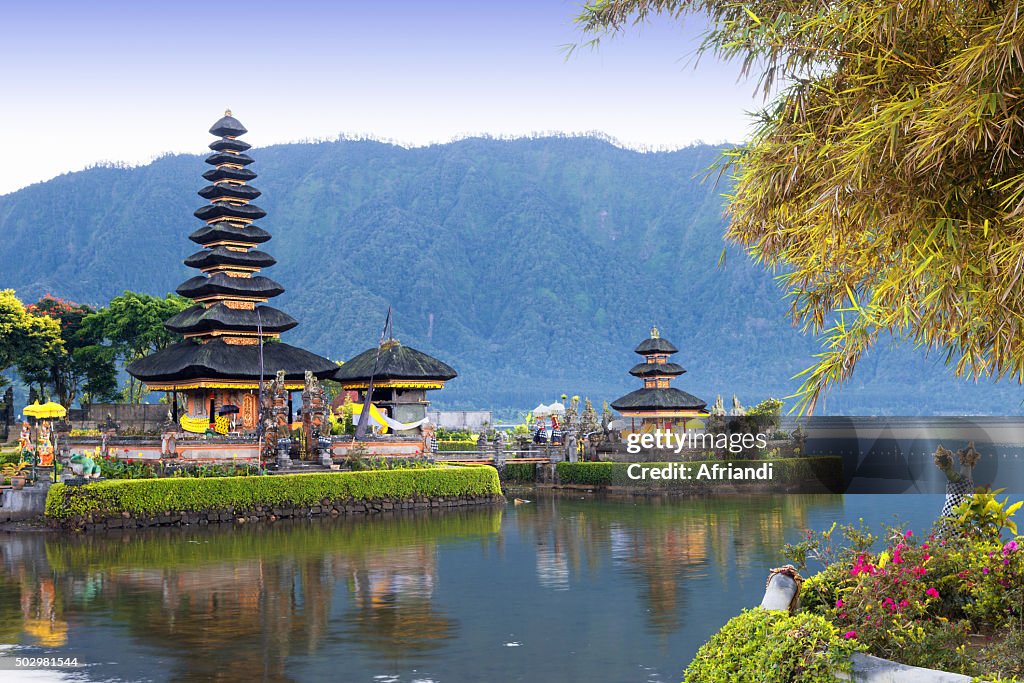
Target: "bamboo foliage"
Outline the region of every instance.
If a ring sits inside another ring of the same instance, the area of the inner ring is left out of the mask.
[[[942,355],[958,376],[1024,379],[1024,91],[1024,22],[1018,2],[967,0],[760,0],[744,3],[721,0],[601,0],[585,7],[576,22],[593,43],[660,13],[678,19],[702,13],[712,20],[700,50],[742,61],[744,73],[756,78],[766,101],[747,143],[729,151],[716,169],[734,182],[728,198],[728,240],[743,246],[756,261],[776,272],[791,301],[791,318],[806,331],[822,335],[823,350],[802,376],[799,409],[810,413],[823,392],[849,378],[859,358],[877,342],[880,332]]]

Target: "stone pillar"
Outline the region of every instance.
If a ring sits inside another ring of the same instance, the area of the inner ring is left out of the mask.
[[[578,461],[578,444],[576,430],[567,430],[564,438],[565,444],[565,460],[574,463]]]
[[[109,451],[111,440],[117,436],[119,431],[119,425],[113,420],[112,416],[108,413],[105,421],[100,425],[101,435],[101,440],[102,456],[106,457]]]
[[[333,466],[332,445],[331,437],[318,436],[319,448],[319,461],[322,466],[327,467]]]
[[[492,442],[494,465],[501,472],[505,466],[506,458],[506,454],[503,440],[499,434],[497,434]]]
[[[284,469],[291,467],[292,461],[290,454],[292,442],[292,438],[279,438],[277,441],[277,463],[279,468]]]

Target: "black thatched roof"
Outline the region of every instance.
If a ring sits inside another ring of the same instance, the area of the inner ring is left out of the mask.
[[[267,277],[257,275],[252,277],[233,277],[221,272],[208,276],[197,276],[185,281],[176,290],[179,295],[189,298],[196,299],[217,295],[244,297],[269,298],[276,296],[284,292],[283,286]]]
[[[226,112],[224,117],[220,119],[210,128],[209,132],[214,135],[220,137],[238,137],[249,131],[235,118],[231,116],[230,112]]]
[[[218,185],[208,185],[198,191],[198,194],[205,199],[212,201],[224,197],[235,199],[247,200],[251,200],[255,199],[261,195],[261,191],[249,185],[238,185],[225,183]]]
[[[270,233],[255,225],[242,225],[225,222],[202,226],[188,236],[191,241],[204,245],[222,241],[236,242],[246,244],[259,244],[269,241],[271,237]]]
[[[183,341],[130,364],[126,369],[131,375],[144,382],[165,382],[201,379],[218,379],[244,381],[259,380],[259,345],[232,345],[216,339],[203,344],[192,340]],[[337,369],[337,365],[327,359],[299,348],[278,342],[263,343],[264,371],[265,380],[272,378],[278,370],[284,369],[288,380],[302,380],[307,369],[320,379],[327,378]]]
[[[652,337],[642,342],[636,347],[635,352],[642,355],[654,354],[656,353],[673,354],[679,352],[676,347],[665,339],[658,337]]]
[[[237,309],[231,308],[220,302],[208,308],[199,305],[193,306],[177,314],[166,321],[165,328],[181,334],[192,334],[217,330],[257,332],[260,328],[265,333],[281,333],[298,325],[296,320],[286,313],[270,306],[260,306],[255,310]]]
[[[228,151],[215,151],[214,153],[206,157],[205,162],[210,165],[215,166],[223,164],[236,164],[241,166],[245,166],[254,162],[254,159],[246,154],[240,152],[236,153]]]
[[[372,373],[376,380],[432,380],[447,381],[457,376],[457,372],[449,365],[416,349],[394,342],[391,346],[381,349],[379,359],[376,358],[377,349],[373,348],[361,353],[345,363],[336,371],[333,378],[338,381],[368,381]],[[375,359],[377,371],[373,374]]]
[[[234,204],[227,202],[218,202],[205,205],[194,211],[194,215],[201,220],[208,221],[227,218],[235,218],[253,220],[257,220],[266,216],[266,211],[254,204]]]
[[[687,371],[679,365],[674,363],[641,363],[634,366],[629,372],[632,376],[641,377],[664,376],[676,376],[684,374]]]
[[[216,151],[232,150],[233,151],[243,152],[251,148],[250,144],[244,141],[236,139],[221,138],[209,144],[209,148]]]
[[[688,393],[675,388],[643,388],[629,393],[612,402],[611,406],[617,410],[659,410],[680,409],[703,410],[706,406],[706,402]]]
[[[256,178],[257,174],[253,171],[249,169],[243,168],[217,167],[204,172],[201,176],[210,182],[216,182],[224,180],[250,181]]]
[[[241,251],[235,251],[223,246],[218,246],[210,249],[205,249],[195,253],[185,259],[183,263],[187,266],[200,269],[228,265],[256,268],[262,268],[274,265],[277,261],[265,252],[257,250]]]

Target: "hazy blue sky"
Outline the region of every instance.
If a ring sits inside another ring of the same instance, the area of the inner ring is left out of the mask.
[[[598,51],[583,50],[567,60],[561,46],[581,39],[572,22],[580,3],[563,0],[518,0],[514,2],[396,1],[387,3],[248,0],[244,3],[43,1],[6,4],[0,15],[0,159],[0,194],[100,161],[144,162],[164,152],[204,152],[210,124],[229,106],[251,131],[246,140],[256,145],[360,133],[416,145],[476,134],[521,135],[536,132],[603,132],[632,147],[678,147],[697,141],[740,141],[748,126],[745,112],[760,105],[751,82],[737,82],[738,67],[704,59],[696,70],[691,59],[704,25],[660,22],[604,43]]]

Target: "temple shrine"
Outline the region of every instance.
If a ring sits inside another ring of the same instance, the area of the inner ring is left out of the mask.
[[[271,234],[253,222],[264,218],[267,213],[253,202],[262,193],[250,184],[258,175],[247,167],[255,161],[247,153],[251,145],[239,139],[248,131],[229,111],[209,129],[217,139],[208,146],[214,151],[205,160],[212,168],[202,175],[210,183],[197,193],[209,202],[193,213],[205,223],[188,237],[203,248],[185,259],[184,264],[201,272],[178,286],[177,293],[196,303],[167,321],[166,328],[183,336],[184,340],[128,365],[127,371],[151,390],[170,392],[173,420],[185,431],[202,433],[210,429],[222,434],[254,432],[259,420],[258,392],[261,378],[270,380],[283,370],[284,388],[289,392],[303,389],[307,370],[318,379],[330,377],[339,367],[326,358],[280,341],[280,335],[298,324],[289,314],[265,304],[285,291],[282,285],[259,273],[276,262],[272,256],[257,248],[271,239]]]
[[[706,402],[684,391],[670,386],[672,379],[685,373],[686,369],[669,360],[669,356],[678,353],[678,349],[667,340],[662,338],[657,327],[652,327],[649,339],[642,341],[634,351],[644,357],[644,361],[634,366],[629,372],[643,381],[643,387],[616,399],[610,405],[623,416],[631,419],[632,430],[672,429],[681,427],[685,432],[687,419],[706,416]]]
[[[397,339],[389,338],[382,341],[379,347],[366,350],[342,365],[332,376],[345,391],[357,392],[356,410],[360,410],[373,377],[372,403],[375,408],[370,417],[384,430],[390,429],[400,433],[417,429],[426,423],[429,403],[425,392],[443,388],[446,382],[456,377],[457,373],[451,366],[416,349],[401,344]]]

